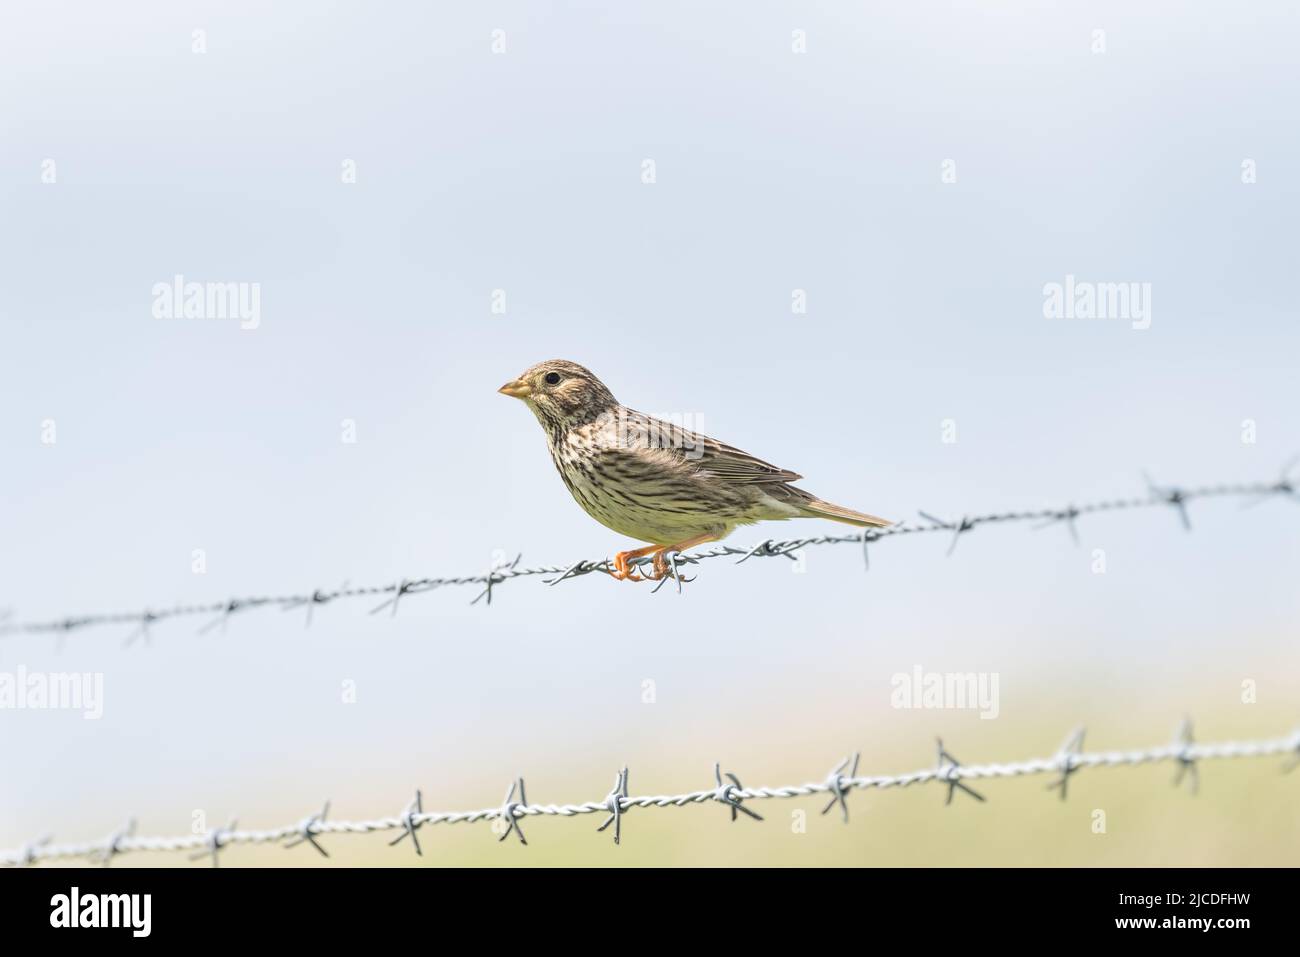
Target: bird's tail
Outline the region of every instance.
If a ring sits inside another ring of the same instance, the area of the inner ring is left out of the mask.
[[[882,518],[859,512],[812,497],[808,501],[800,502],[799,506],[806,516],[825,518],[855,526],[871,528],[881,528],[891,526],[891,522]]]

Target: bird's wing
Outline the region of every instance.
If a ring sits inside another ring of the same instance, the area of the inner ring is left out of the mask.
[[[629,433],[635,444],[662,450],[661,454],[670,454],[679,466],[708,474],[725,481],[740,484],[781,483],[797,481],[802,475],[780,468],[724,443],[668,422],[627,409]]]

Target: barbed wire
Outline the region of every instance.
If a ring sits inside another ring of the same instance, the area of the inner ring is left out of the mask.
[[[869,568],[868,546],[896,538],[921,534],[947,533],[952,537],[946,554],[951,555],[961,537],[982,525],[1032,523],[1036,529],[1064,523],[1078,545],[1077,520],[1088,515],[1164,507],[1174,508],[1184,529],[1191,530],[1188,502],[1210,498],[1242,498],[1248,507],[1278,496],[1300,502],[1300,481],[1290,476],[1299,459],[1291,461],[1275,481],[1213,485],[1193,488],[1158,485],[1147,476],[1147,496],[1104,500],[1062,507],[965,515],[956,521],[937,518],[923,511],[917,513],[925,524],[902,522],[889,527],[842,535],[825,535],[782,540],[767,539],[747,549],[725,545],[670,556],[671,575],[654,586],[655,593],[669,581],[675,581],[679,592],[684,581],[694,580],[680,575],[681,566],[738,555],[737,566],[753,558],[785,557],[797,561],[796,553],[807,547],[841,544],[860,544],[864,561]],[[341,587],[289,595],[236,597],[224,601],[67,617],[43,621],[0,621],[0,635],[19,633],[66,633],[91,626],[134,625],[124,644],[129,645],[139,638],[149,641],[151,625],[167,619],[200,616],[211,619],[199,629],[199,635],[226,625],[234,614],[261,608],[306,608],[306,624],[310,626],[314,607],[345,599],[386,597],[370,614],[386,611],[395,616],[404,597],[448,587],[473,585],[482,587],[470,604],[491,604],[495,587],[518,578],[546,576],[545,583],[552,586],[593,573],[611,573],[612,560],[582,560],[566,565],[520,567],[521,554],[510,562],[495,562],[483,573],[448,577],[402,578],[387,585]],[[649,555],[629,562],[640,567],[653,561]]]
[[[1291,755],[1281,770],[1290,771],[1300,764],[1300,729],[1283,738],[1196,744],[1190,719],[1184,719],[1170,744],[1138,750],[1083,752],[1084,729],[1076,729],[1053,756],[1008,763],[962,765],[939,739],[936,765],[910,773],[880,776],[857,776],[860,753],[844,758],[820,781],[793,786],[745,788],[735,774],[713,765],[713,787],[671,796],[629,796],[627,766],[619,770],[609,793],[601,800],[559,805],[526,803],[523,777],[512,782],[500,807],[460,812],[425,812],[420,789],[396,816],[354,821],[328,820],[329,800],[320,811],[291,824],[259,830],[240,830],[234,820],[201,834],[174,836],[137,836],[135,819],[100,840],[57,845],[49,835],[20,848],[0,851],[0,866],[19,866],[54,860],[87,859],[108,865],[119,855],[135,852],[189,852],[191,861],[208,857],[216,867],[222,851],[233,845],[282,844],[287,850],[309,843],[321,856],[330,857],[319,839],[329,835],[400,831],[388,844],[392,847],[409,839],[416,855],[424,855],[418,832],[427,825],[490,822],[500,842],[514,833],[520,844],[527,845],[522,826],[524,818],[606,815],[596,832],[605,832],[612,824],[614,844],[621,844],[624,815],[639,808],[674,808],[716,802],[726,806],[734,823],[741,814],[760,823],[764,818],[743,802],[822,796],[831,798],[820,811],[824,816],[838,807],[844,824],[849,822],[848,794],[856,790],[902,788],[934,782],[946,787],[945,805],[951,804],[958,790],[981,803],[987,799],[967,782],[1055,774],[1048,786],[1066,800],[1070,778],[1081,770],[1100,767],[1127,767],[1166,762],[1175,762],[1174,787],[1186,780],[1193,795],[1199,788],[1198,762],[1207,760]]]

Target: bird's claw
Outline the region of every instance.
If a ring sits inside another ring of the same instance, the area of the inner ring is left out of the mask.
[[[644,577],[636,573],[629,561],[630,552],[622,552],[615,555],[613,561],[614,568],[610,572],[611,577],[620,581],[643,581]]]

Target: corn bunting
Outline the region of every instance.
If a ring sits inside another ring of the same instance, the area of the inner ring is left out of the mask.
[[[605,385],[584,367],[564,360],[552,360],[536,364],[498,390],[524,401],[543,426],[553,461],[569,491],[586,512],[609,529],[650,545],[616,554],[612,574],[617,580],[642,580],[629,563],[653,554],[652,581],[669,575],[667,555],[726,537],[739,525],[801,517],[825,518],[860,527],[886,527],[889,521],[832,504],[790,484],[802,476],[760,460],[736,448],[620,405]]]

